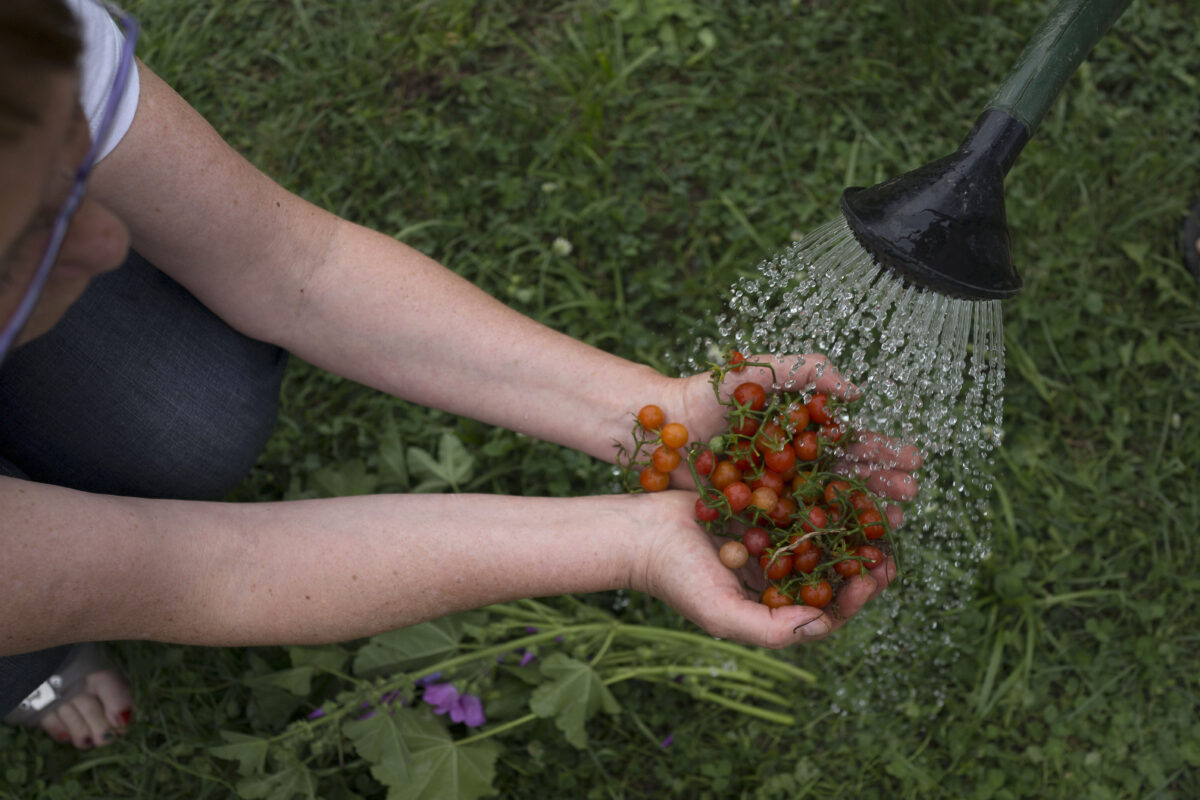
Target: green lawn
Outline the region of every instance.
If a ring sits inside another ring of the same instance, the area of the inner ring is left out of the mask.
[[[620,713],[595,713],[583,729],[530,713],[531,687],[547,674],[479,667],[494,724],[536,717],[469,749],[442,742],[440,755],[492,765],[474,784],[513,798],[1200,798],[1200,417],[1200,288],[1179,265],[1178,223],[1200,194],[1200,32],[1191,3],[1139,0],[1071,81],[1008,177],[1008,217],[1024,292],[1006,303],[1006,426],[986,536],[992,556],[965,571],[966,599],[904,590],[829,642],[773,657],[716,654],[701,637],[648,643],[621,632],[605,663],[643,668],[759,664],[772,697],[750,700],[792,718],[786,726],[695,697],[709,679],[619,681],[610,687]],[[833,214],[843,187],[873,183],[952,151],[1047,10],[1046,2],[902,2],[621,0],[555,3],[353,0],[130,0],[145,27],[140,54],[236,147],[285,185],[326,208],[414,244],[522,312],[600,347],[672,371],[699,336],[710,334],[729,285]],[[339,648],[214,650],[131,643],[116,648],[134,683],[140,715],[131,735],[115,746],[80,755],[25,732],[0,730],[0,798],[412,797],[421,776],[398,780],[360,726],[304,721],[314,707],[349,709],[393,685],[370,670],[381,642]],[[293,361],[277,433],[236,501],[445,487],[447,470],[459,490],[555,495],[616,490],[608,466],[553,446],[391,400]],[[685,633],[694,630],[655,600],[623,594],[500,609],[435,629],[462,638],[406,670],[522,637],[535,616],[540,631],[576,630],[561,644],[544,635],[535,665],[594,657],[599,644],[578,626],[613,619]],[[891,609],[912,605],[949,610],[937,621],[945,636],[888,634],[886,652],[870,647]],[[816,683],[784,679],[780,661],[813,673]]]

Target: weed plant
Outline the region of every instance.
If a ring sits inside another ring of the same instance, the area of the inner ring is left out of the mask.
[[[952,151],[1047,10],[1048,2],[611,0],[607,2],[272,0],[129,0],[145,25],[141,55],[246,156],[285,185],[321,206],[410,242],[527,315],[609,351],[668,370],[721,305],[726,287],[799,235],[833,216],[843,187],[870,184]],[[946,622],[974,646],[949,670],[861,674],[860,680],[942,688],[945,704],[910,703],[841,714],[820,675],[843,660],[839,637],[781,657],[818,678],[785,686],[789,725],[743,715],[656,681],[612,686],[621,713],[592,715],[583,740],[540,717],[500,738],[490,785],[504,798],[1194,798],[1200,796],[1200,491],[1200,287],[1181,269],[1176,236],[1183,212],[1200,197],[1200,31],[1190,2],[1136,2],[1073,78],[1008,178],[1008,216],[1024,291],[1006,304],[1009,387],[990,531],[994,544],[969,608]],[[358,750],[314,756],[299,734],[271,752],[271,771],[310,759],[310,781],[248,781],[225,747],[286,732],[345,685],[334,673],[369,647],[357,641],[340,647],[208,649],[128,642],[115,648],[135,687],[140,713],[130,735],[112,747],[79,754],[23,731],[0,730],[0,798],[115,798],[314,797],[394,797]],[[393,400],[293,361],[276,435],[235,501],[415,490],[564,495],[615,490],[609,466],[537,441]],[[613,613],[623,622],[690,631],[668,607],[639,595],[616,594],[545,603],[545,613],[570,624]]]

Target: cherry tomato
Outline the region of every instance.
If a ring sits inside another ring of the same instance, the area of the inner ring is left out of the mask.
[[[863,563],[854,558],[847,558],[834,564],[835,571],[844,578],[851,578],[855,576],[860,575],[863,569]]]
[[[736,467],[732,461],[728,460],[723,460],[717,463],[711,475],[710,481],[715,489],[723,490],[729,485],[742,480],[742,471]]]
[[[697,498],[695,505],[695,515],[698,520],[702,522],[712,522],[719,518],[720,512],[718,508],[709,507],[705,502],[703,498]],[[709,495],[710,500],[715,499],[716,495]]]
[[[806,585],[801,587],[800,594],[801,598],[807,605],[819,608],[823,608],[831,602],[833,595],[832,587],[828,581],[823,580],[816,583]]]
[[[672,448],[678,448],[686,445],[689,437],[689,433],[686,427],[680,423],[671,423],[662,427],[661,435],[663,445]]]
[[[862,526],[864,535],[869,539],[873,540],[881,538],[886,535],[886,526],[884,525],[882,515],[876,510],[872,509],[859,513],[858,518],[859,522]]]
[[[794,604],[794,599],[774,586],[769,586],[763,593],[761,600],[762,604],[772,608],[778,608]]]
[[[792,446],[785,441],[778,450],[771,450],[765,453],[763,457],[764,465],[769,469],[782,473],[787,471],[795,466],[796,460],[796,453]]]
[[[758,454],[751,445],[749,441],[739,441],[732,446],[729,451],[729,456],[736,467],[744,472],[754,469],[757,465],[760,458]]]
[[[735,514],[740,513],[750,504],[752,496],[752,491],[746,483],[738,481],[727,485],[722,491],[730,505],[731,511]]]
[[[807,409],[811,420],[819,425],[824,425],[833,422],[834,418],[829,413],[826,407],[828,399],[827,395],[823,393],[815,393],[806,404]]]
[[[791,553],[785,553],[776,555],[773,562],[771,553],[763,553],[759,558],[760,565],[768,579],[775,581],[784,579],[793,571],[793,557]]]
[[[693,465],[699,475],[703,477],[709,477],[713,472],[716,464],[716,460],[714,455],[710,449],[704,448],[699,452],[694,461]]]
[[[772,450],[776,450],[782,445],[787,443],[788,439],[787,432],[778,422],[770,421],[761,426],[755,445],[756,449],[764,454]]]
[[[793,446],[796,452],[797,457],[802,461],[816,461],[819,455],[819,441],[817,431],[802,431],[793,439]]]
[[[743,566],[748,562],[749,556],[748,550],[742,542],[734,540],[724,542],[719,551],[719,558],[724,566],[730,569],[736,570]]]
[[[849,497],[849,504],[854,510],[859,511],[875,510],[875,504],[871,497],[866,493],[862,491],[853,491]]]
[[[759,384],[751,382],[747,382],[738,385],[734,390],[733,394],[733,398],[739,406],[746,407],[756,411],[760,410],[766,405],[766,393],[764,388]]]
[[[810,421],[810,416],[807,408],[803,403],[797,402],[789,406],[787,410],[787,418],[792,427],[792,430],[798,432],[806,429]]]
[[[807,532],[824,529],[828,525],[828,521],[826,511],[822,508],[818,506],[812,506],[807,509],[808,514],[808,518],[806,522],[802,523],[802,529]]]
[[[751,556],[758,557],[762,555],[769,546],[771,542],[771,538],[767,531],[760,527],[750,527],[742,534],[742,541]]]
[[[730,353],[728,364],[732,372],[742,372],[745,368],[744,363],[746,360],[744,354],[735,350]]]
[[[846,481],[838,479],[830,480],[826,485],[824,495],[827,503],[831,505],[837,503],[839,497],[852,491],[851,485]]]
[[[652,455],[652,463],[655,469],[664,473],[668,473],[674,470],[681,463],[682,457],[677,449],[661,446],[656,449]]]
[[[639,424],[648,431],[656,431],[662,428],[665,421],[665,415],[663,411],[659,406],[650,404],[643,407],[638,412],[637,417]]]
[[[835,444],[841,441],[844,435],[844,432],[840,424],[836,422],[832,422],[821,426],[820,431],[820,436],[825,439]]]
[[[760,476],[753,479],[750,483],[751,489],[766,488],[770,488],[778,495],[783,492],[784,482],[780,474],[767,468]]]
[[[652,467],[647,467],[640,472],[639,481],[643,489],[648,492],[653,492],[662,491],[668,488],[670,479],[668,474],[659,471]]]
[[[793,553],[794,557],[805,554],[817,547],[812,538],[806,538],[804,534],[793,534],[789,539],[789,543],[793,548]]]
[[[760,423],[758,419],[752,416],[747,416],[740,421],[730,426],[730,432],[736,435],[749,438],[754,436],[759,429]]]
[[[795,501],[788,497],[784,496],[780,496],[774,510],[767,515],[777,527],[787,527],[792,522],[797,507]]]
[[[768,515],[774,510],[778,503],[779,497],[775,491],[767,487],[761,487],[752,491],[750,505],[762,512]]]
[[[793,567],[796,572],[800,574],[811,574],[819,565],[824,554],[819,547],[813,546],[811,548],[793,556]]]
[[[870,545],[863,545],[855,549],[854,554],[866,559],[864,563],[867,569],[873,569],[883,563],[885,557],[882,551],[877,547]]]

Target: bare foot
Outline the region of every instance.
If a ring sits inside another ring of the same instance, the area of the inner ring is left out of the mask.
[[[41,728],[57,741],[73,743],[76,748],[88,749],[109,744],[125,731],[133,716],[132,696],[128,683],[120,672],[113,668],[103,644],[87,643],[74,646],[59,669],[5,717],[3,722],[9,725]]]
[[[80,691],[69,699],[60,702],[39,721],[38,725],[57,741],[65,742],[70,741],[76,748],[85,749],[107,745],[124,733],[132,718],[132,697],[128,683],[116,669],[106,669],[88,674]]]

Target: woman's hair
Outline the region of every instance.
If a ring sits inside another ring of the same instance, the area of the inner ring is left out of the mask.
[[[0,5],[0,122],[6,128],[19,127],[37,122],[40,118],[37,82],[33,80],[38,70],[57,71],[72,70],[76,68],[81,46],[76,19],[62,0],[1,0]]]

